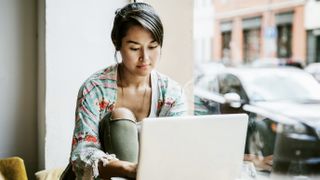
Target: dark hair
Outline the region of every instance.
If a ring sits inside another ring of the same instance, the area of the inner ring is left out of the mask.
[[[111,34],[111,38],[114,45],[117,51],[120,50],[122,38],[126,36],[127,31],[133,26],[140,26],[151,32],[155,40],[162,46],[163,40],[163,26],[161,21],[159,17],[153,8],[149,5],[145,3],[139,3],[131,3],[116,11]]]

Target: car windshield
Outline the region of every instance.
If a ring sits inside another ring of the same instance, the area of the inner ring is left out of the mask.
[[[243,84],[248,96],[251,101],[278,101],[282,100],[297,101],[305,101],[320,100],[320,84],[315,81],[310,75],[303,72],[297,71],[284,71],[267,71],[255,72],[254,75],[246,73],[244,73],[241,77]]]

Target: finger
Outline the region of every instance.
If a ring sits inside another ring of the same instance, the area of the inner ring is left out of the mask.
[[[272,170],[272,166],[268,165],[265,165],[264,169],[268,171],[271,171]]]
[[[266,156],[265,159],[272,160],[273,159],[273,155],[268,155],[270,156]]]
[[[273,164],[273,156],[267,156],[264,160],[265,163],[272,166]]]
[[[273,161],[271,160],[270,160],[265,163],[271,166],[273,165]]]
[[[258,164],[260,165],[256,166],[256,169],[260,171],[271,171],[272,170],[272,166],[265,164]]]

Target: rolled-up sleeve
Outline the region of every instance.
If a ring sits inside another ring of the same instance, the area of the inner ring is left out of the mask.
[[[99,173],[98,168],[98,162],[102,161],[105,163],[112,159],[115,159],[115,156],[107,154],[101,150],[101,145],[99,137],[99,132],[100,112],[104,105],[100,103],[102,98],[101,94],[97,91],[92,83],[85,83],[80,89],[78,94],[76,110],[75,117],[75,125],[72,143],[71,160],[74,171],[78,179],[92,179],[92,177],[98,177]]]

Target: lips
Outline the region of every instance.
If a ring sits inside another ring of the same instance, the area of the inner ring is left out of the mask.
[[[146,68],[150,65],[146,64],[141,64],[143,65],[139,65],[136,67],[141,68]]]

